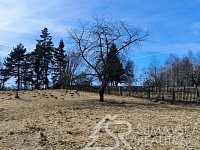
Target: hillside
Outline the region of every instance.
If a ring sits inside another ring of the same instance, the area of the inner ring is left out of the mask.
[[[106,95],[104,103],[99,103],[97,94],[76,92],[74,91],[70,92],[65,90],[44,90],[36,91],[23,91],[19,92],[20,99],[15,99],[15,93],[11,91],[0,91],[0,149],[15,149],[19,150],[26,149],[67,149],[83,149],[90,140],[89,137],[93,132],[96,125],[108,114],[112,116],[117,115],[116,120],[121,121],[126,121],[132,125],[131,133],[124,138],[131,148],[144,149],[187,149],[189,148],[200,149],[200,115],[200,107],[193,104],[189,105],[174,105],[141,99]],[[103,128],[98,132],[97,141],[93,143],[93,147],[99,146],[104,147],[108,146],[111,147],[115,145],[116,141],[108,135],[106,130]],[[112,124],[108,127],[116,137],[121,133],[127,132],[127,127],[122,124]],[[122,141],[116,149],[126,149],[127,147]]]

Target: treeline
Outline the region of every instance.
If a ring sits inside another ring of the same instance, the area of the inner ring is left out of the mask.
[[[21,44],[16,46],[5,60],[0,71],[0,86],[3,90],[6,81],[13,76],[16,79],[17,89],[47,89],[51,87],[56,88],[61,88],[72,85],[90,85],[94,83],[99,85],[100,102],[104,102],[104,94],[105,88],[109,85],[117,86],[120,83],[131,85],[134,80],[134,64],[131,60],[127,59],[128,53],[132,50],[131,46],[138,46],[148,37],[149,33],[140,28],[132,26],[123,21],[94,17],[93,20],[88,23],[81,23],[76,28],[68,30],[69,44],[72,47],[71,52],[64,50],[64,43],[61,39],[59,46],[55,48],[50,34],[47,28],[43,29],[39,40],[37,40],[36,48],[31,52],[27,53],[26,48]]]
[[[3,65],[1,65],[0,76],[0,86],[3,91],[5,84],[11,77],[14,77],[16,82],[17,88],[18,90],[23,89],[43,89],[41,88],[48,89],[49,87],[49,77],[51,73],[51,79],[54,85],[55,84],[56,84],[61,77],[62,79],[63,73],[67,65],[67,60],[64,48],[64,44],[63,40],[61,40],[58,48],[54,48],[54,45],[52,41],[52,38],[47,28],[44,28],[41,33],[40,38],[37,42],[35,49],[31,52],[27,52],[26,48],[21,43],[16,46],[4,60]]]
[[[58,48],[53,45],[52,37],[46,27],[41,31],[40,39],[36,40],[36,44],[35,49],[31,52],[27,52],[27,49],[21,43],[16,46],[5,59],[0,61],[0,90],[4,90],[6,82],[13,77],[15,80],[17,90],[26,89],[39,89],[60,88],[64,88],[68,87],[72,85],[92,85],[93,82],[95,82],[95,78],[92,74],[89,67],[85,66],[84,62],[79,51],[75,49],[66,51],[65,48],[65,44],[63,40],[60,40]],[[127,61],[123,60],[119,54],[116,45],[112,43],[108,51],[107,60],[109,57],[109,62],[105,70],[106,74],[109,75],[109,79],[108,84],[115,86],[117,86],[119,83],[132,84],[134,80],[134,66],[133,62],[129,60]],[[103,67],[99,65],[98,68]]]
[[[175,87],[179,86],[180,87],[186,86],[187,87],[192,87],[190,86],[196,87],[200,85],[200,63],[199,59],[197,55],[194,56],[190,50],[187,55],[181,58],[173,54],[170,55],[170,56],[163,65],[159,65],[159,63],[156,57],[153,57],[151,62],[149,66],[144,72],[144,77],[143,75],[144,81],[144,85],[147,86],[152,86],[159,87],[159,88],[168,86]]]

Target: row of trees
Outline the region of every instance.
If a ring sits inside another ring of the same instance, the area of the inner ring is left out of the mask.
[[[35,48],[32,52],[27,52],[26,48],[21,44],[17,45],[4,60],[0,60],[0,90],[4,89],[6,83],[10,78],[14,77],[16,80],[17,89],[49,89],[50,87],[57,88],[64,88],[73,85],[90,85],[93,83],[100,85],[99,93],[101,102],[104,102],[104,90],[108,85],[115,86],[122,83],[130,85],[134,82],[134,63],[126,58],[131,49],[130,46],[138,46],[148,37],[149,33],[139,28],[132,27],[125,23],[120,21],[114,22],[98,18],[94,18],[94,22],[87,24],[80,24],[80,26],[75,29],[68,30],[70,44],[68,45],[72,46],[71,50],[66,51],[65,45],[63,40],[60,40],[58,47],[55,47],[53,43],[52,38],[46,27],[41,31],[40,39],[35,41],[37,42]],[[145,71],[143,75],[144,83],[145,86],[155,86],[159,88],[165,86],[196,86],[200,85],[200,63],[193,57],[191,51],[187,56],[180,58],[174,55],[171,55],[164,65],[160,66],[155,57],[152,60],[151,64]]]
[[[0,68],[0,87],[2,91],[5,86],[6,81],[12,77],[16,79],[17,90],[24,89],[49,89],[50,85],[55,88],[60,88],[64,86],[64,85],[68,85],[73,84],[72,79],[75,74],[76,69],[80,56],[76,55],[77,52],[70,52],[66,53],[64,44],[63,40],[60,40],[59,47],[55,48],[50,35],[47,28],[44,28],[41,33],[40,37],[41,39],[37,41],[36,48],[31,52],[27,52],[26,48],[21,43],[16,46],[5,59],[3,62],[1,59]]]
[[[0,64],[0,87],[3,89],[7,80],[13,76],[16,80],[17,89],[49,89],[50,87],[59,88],[77,84],[83,84],[99,83],[100,87],[99,94],[100,92],[100,101],[104,101],[103,95],[105,88],[109,85],[116,86],[120,83],[125,83],[130,85],[134,80],[134,65],[132,61],[128,60],[124,57],[127,52],[128,47],[132,45],[138,45],[145,40],[148,35],[149,34],[138,28],[131,27],[124,22],[108,22],[103,19],[95,18],[93,23],[86,25],[80,24],[80,28],[69,30],[69,38],[73,47],[71,51],[65,51],[65,45],[62,39],[56,49],[52,41],[52,37],[46,27],[42,31],[40,37],[37,41],[35,49],[31,52],[27,52],[26,48],[22,44],[16,45],[7,58],[5,58],[4,62]]]
[[[144,85],[157,86],[155,87],[174,86],[194,86],[196,87],[200,85],[200,63],[197,58],[193,56],[192,52],[190,51],[187,56],[185,56],[182,58],[172,54],[170,56],[166,61],[164,65],[159,66],[156,57],[153,57],[150,66],[145,70],[144,77]]]

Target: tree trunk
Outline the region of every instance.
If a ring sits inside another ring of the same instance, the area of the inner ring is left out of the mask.
[[[5,82],[3,81],[2,85],[2,89],[0,90],[4,90]]]
[[[99,100],[100,102],[104,102],[104,92],[105,88],[101,87],[103,88],[100,88],[99,93],[100,99]]]
[[[20,73],[19,69],[19,65],[18,67],[17,74],[17,89],[19,92],[20,86],[20,76],[19,71]]]
[[[38,78],[36,80],[35,87],[37,90],[41,90],[40,89]]]
[[[49,89],[48,80],[48,74],[46,72],[45,77],[45,89]]]
[[[49,89],[48,78],[48,67],[49,66],[45,67],[45,79],[44,83],[45,85],[45,89]]]
[[[18,92],[20,88],[20,83],[19,78],[18,76],[17,87]]]

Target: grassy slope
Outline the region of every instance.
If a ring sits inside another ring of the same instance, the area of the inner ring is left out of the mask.
[[[193,147],[196,149],[200,149],[200,107],[193,105],[179,105],[161,104],[143,99],[139,99],[106,95],[106,103],[98,103],[98,94],[85,93],[75,94],[72,96],[63,90],[51,90],[47,91],[23,91],[19,93],[21,99],[17,100],[14,98],[15,94],[11,92],[0,92],[0,149],[73,149],[81,149],[86,145],[88,137],[92,133],[95,126],[99,121],[108,114],[113,115],[118,114],[117,120],[127,121],[132,124],[133,131],[125,138],[132,148],[143,149],[186,149],[189,147]],[[107,135],[103,128],[99,133],[99,138],[93,146],[110,146],[116,143],[115,141]],[[126,127],[122,125],[114,125],[109,127],[114,133],[118,133],[126,131]],[[125,149],[126,147],[122,143],[118,149]]]

